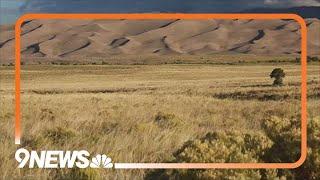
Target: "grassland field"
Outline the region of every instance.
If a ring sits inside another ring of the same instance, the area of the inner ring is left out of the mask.
[[[168,162],[173,159],[173,155],[186,141],[201,137],[210,132],[217,130],[222,131],[226,130],[263,132],[261,123],[272,116],[283,118],[300,118],[300,96],[301,68],[299,64],[283,62],[275,63],[259,63],[226,65],[220,64],[172,64],[148,65],[23,65],[21,76],[22,142],[21,146],[32,150],[53,149],[69,150],[74,149],[86,149],[93,154],[104,152],[110,156],[114,162]],[[13,159],[13,154],[18,147],[14,144],[14,67],[0,66],[0,118],[0,152],[0,177],[8,177],[13,174],[17,176],[49,178],[62,173],[55,170],[27,169],[16,169],[16,163]],[[313,63],[308,66],[308,118],[320,116],[319,105],[320,63]],[[105,178],[122,179],[142,179],[148,171],[142,170],[97,170],[99,175]],[[272,86],[273,81],[269,76],[270,72],[278,66],[285,70],[284,86],[278,87]]]

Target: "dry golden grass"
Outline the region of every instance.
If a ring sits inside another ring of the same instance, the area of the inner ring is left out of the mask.
[[[169,162],[173,157],[173,153],[189,140],[195,139],[215,130],[262,131],[261,123],[272,115],[285,118],[299,117],[300,105],[300,66],[292,64],[270,64],[232,65],[186,64],[172,65],[108,65],[62,66],[58,65],[38,66],[22,66],[22,145],[18,147],[14,143],[13,133],[14,111],[14,96],[13,69],[9,67],[0,67],[1,86],[0,131],[0,173],[2,178],[11,177],[14,173],[16,177],[29,176],[33,178],[43,178],[66,177],[65,170],[16,169],[17,164],[13,157],[16,148],[23,147],[34,150],[52,149],[72,150],[85,149],[92,153],[105,153],[111,157],[114,162]],[[308,78],[309,90],[309,117],[319,116],[319,65],[314,64],[309,66]],[[137,170],[98,170],[92,173],[99,177],[117,179],[142,179],[147,171]],[[286,86],[280,87],[273,87],[269,74],[276,66],[284,69],[287,75],[285,79]]]

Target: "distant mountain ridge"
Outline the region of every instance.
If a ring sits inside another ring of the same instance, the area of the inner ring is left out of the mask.
[[[299,7],[283,8],[255,8],[242,11],[239,13],[290,13],[297,14],[304,18],[316,18],[320,19],[320,7],[314,6],[303,6]]]

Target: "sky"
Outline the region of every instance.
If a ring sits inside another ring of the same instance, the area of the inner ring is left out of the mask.
[[[152,12],[167,12],[198,13],[210,13],[237,12],[249,9],[262,7],[269,8],[283,8],[299,6],[320,6],[320,0],[0,0],[0,24],[13,23],[21,14],[28,13],[35,13],[39,12],[46,13],[117,13]]]

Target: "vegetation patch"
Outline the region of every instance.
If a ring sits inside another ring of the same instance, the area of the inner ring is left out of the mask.
[[[61,180],[97,180],[101,180],[105,178],[102,178],[99,172],[99,170],[91,168],[79,169],[81,168],[73,168],[71,169],[66,170],[60,169],[58,169],[52,172],[54,178],[52,179]]]
[[[40,112],[39,119],[42,120],[54,121],[55,120],[55,116],[52,110],[45,108],[41,109]]]
[[[277,101],[291,99],[297,99],[301,97],[298,94],[292,95],[287,92],[279,93],[270,93],[270,91],[258,90],[251,90],[253,91],[242,92],[240,91],[236,92],[218,93],[211,96],[218,99],[227,99],[246,100],[250,100],[269,101]]]
[[[218,131],[210,133],[203,137],[198,139],[188,141],[177,151],[173,155],[175,159],[171,162],[180,163],[197,163],[201,162],[212,163],[251,162],[263,162],[267,163],[274,162],[285,163],[296,162],[300,156],[301,132],[299,119],[272,117],[266,120],[263,126],[265,133],[254,132],[250,133],[242,133],[233,131],[221,132]],[[286,170],[282,169],[278,170],[213,170],[209,169],[201,170],[195,170],[191,169],[185,170],[159,170],[149,171],[145,179],[231,179],[293,179],[306,179],[310,180],[320,178],[320,140],[319,136],[320,130],[320,117],[316,117],[309,120],[308,127],[308,156],[306,162],[301,166],[294,170]]]
[[[301,128],[300,130],[301,123],[301,119],[295,119],[273,117],[267,120],[266,120],[263,126],[267,135],[275,143],[268,151],[264,157],[266,162],[294,162],[298,161],[301,155],[300,151],[301,139]],[[318,179],[320,176],[320,140],[319,136],[320,130],[320,116],[308,119],[307,133],[308,132],[307,138],[308,140],[308,150],[307,148],[308,155],[307,159],[302,166],[292,171],[288,170],[279,170],[279,176],[284,176],[291,179],[308,179],[306,180]]]
[[[156,90],[156,88],[150,87],[147,87],[143,88],[123,88],[105,89],[91,89],[73,90],[63,90],[59,89],[41,90],[31,90],[30,92],[37,94],[43,95],[52,94],[62,94],[79,93],[86,93],[84,94],[91,93],[95,94],[98,93],[131,93],[139,91],[152,90]]]
[[[63,127],[53,127],[55,128],[45,130],[43,134],[43,137],[50,140],[52,143],[57,144],[65,144],[67,142],[72,138],[76,136],[76,134],[73,130]]]
[[[272,141],[267,137],[261,133],[244,133],[228,131],[229,132],[217,132],[209,133],[204,137],[186,142],[178,151],[174,153],[174,158],[173,162],[178,163],[222,163],[249,162],[253,163],[262,162],[261,156],[263,156],[266,150],[273,145]],[[255,170],[213,170],[208,169],[204,170],[184,170],[152,171],[147,175],[146,179],[260,179],[264,177],[272,178],[275,174],[270,172]]]
[[[182,125],[184,122],[173,114],[168,113],[164,113],[160,111],[155,115],[155,116],[154,120],[157,125],[162,128],[173,128],[177,126]]]

